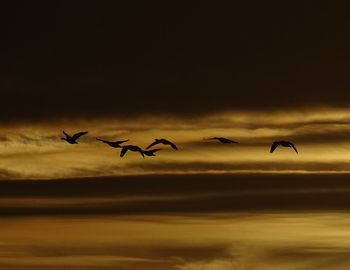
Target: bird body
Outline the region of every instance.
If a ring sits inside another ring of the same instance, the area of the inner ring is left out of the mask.
[[[155,149],[143,151],[143,153],[147,156],[155,156],[155,154],[154,153],[162,149],[157,148],[159,149]]]
[[[98,140],[114,148],[120,148],[123,146],[119,145],[128,141],[130,140],[113,141],[109,141],[97,138],[95,139]]]
[[[83,132],[81,132],[77,133],[72,136],[71,136],[64,131],[63,130],[63,134],[65,135],[65,138],[61,138],[61,139],[66,141],[71,144],[78,144],[77,139],[78,139],[82,136],[88,133],[87,131]]]
[[[128,151],[139,152],[142,156],[143,157],[144,157],[144,153],[142,149],[138,146],[132,145],[126,145],[122,146],[122,149],[120,153],[120,157],[123,157],[127,152]]]
[[[217,140],[222,143],[225,144],[227,144],[238,143],[238,142],[222,137],[214,137],[207,139],[210,140]]]
[[[292,143],[288,141],[283,141],[284,140],[280,141],[274,141],[272,145],[271,144],[270,153],[273,153],[275,149],[279,146],[288,147],[293,148],[296,153],[298,153],[297,149],[296,148],[293,143]]]
[[[146,149],[148,149],[155,145],[159,144],[170,145],[174,150],[178,150],[177,146],[175,144],[168,140],[161,138],[163,139],[155,139],[155,141],[149,145]]]

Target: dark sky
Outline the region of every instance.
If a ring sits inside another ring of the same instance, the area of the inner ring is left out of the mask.
[[[247,1],[208,2],[130,1],[25,1],[2,6],[2,24],[0,74],[1,99],[0,120],[36,121],[59,117],[68,117],[71,112],[83,117],[96,116],[110,116],[119,117],[158,113],[181,115],[205,114],[225,110],[264,110],[293,108],[314,105],[346,106],[350,97],[348,68],[350,58],[349,43],[349,32],[350,21],[347,8],[332,2],[323,5],[318,1],[285,2]]]

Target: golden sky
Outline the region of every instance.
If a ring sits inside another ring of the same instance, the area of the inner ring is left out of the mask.
[[[57,120],[45,123],[5,125],[1,127],[0,153],[0,178],[5,179],[40,179],[105,176],[137,174],[218,173],[245,172],[317,172],[326,173],[349,172],[350,146],[347,135],[350,130],[350,111],[327,108],[299,111],[254,113],[250,112],[230,112],[205,116],[185,118],[145,116],[133,119],[75,119],[71,121]],[[95,137],[111,140],[130,139],[129,144],[134,144],[144,148],[156,138],[166,138],[178,144],[179,151],[175,151],[166,146],[162,146],[156,157],[148,157],[144,159],[137,153],[130,152],[123,158],[119,157],[119,151],[97,141]],[[80,139],[78,145],[70,145],[60,139],[62,130],[72,133],[84,130],[90,131],[88,135]],[[293,141],[299,151],[299,155],[287,148],[279,148],[272,154],[268,153],[272,141],[282,139]],[[236,140],[240,144],[226,145],[203,140],[214,136],[221,136]]]
[[[132,218],[100,217],[91,216],[79,219],[74,217],[56,218],[1,219],[0,267],[17,270],[52,269],[72,268],[77,269],[123,269],[127,270],[138,269],[161,270],[165,269],[174,270],[236,270],[256,269],[267,270],[298,269],[323,270],[330,269],[347,270],[349,263],[349,215],[345,213],[303,214],[298,213],[276,214],[245,215],[234,215],[228,216],[212,215],[192,217],[166,216],[152,216]]]

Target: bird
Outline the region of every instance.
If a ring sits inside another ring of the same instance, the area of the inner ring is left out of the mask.
[[[84,135],[88,133],[87,131],[81,132],[79,132],[75,134],[72,136],[71,136],[64,131],[63,130],[63,134],[67,137],[63,138],[61,138],[61,139],[66,141],[71,144],[78,144],[77,139]]]
[[[110,146],[114,148],[120,148],[123,146],[119,145],[128,141],[130,140],[113,141],[109,141],[98,138],[95,139],[98,140],[104,143],[109,145]]]
[[[175,144],[168,140],[164,139],[155,139],[155,141],[145,148],[148,149],[155,145],[159,144],[170,145],[173,149],[178,150],[177,146]]]
[[[147,156],[155,156],[155,154],[154,153],[162,149],[159,148],[157,149],[155,149],[143,151],[143,153]]]
[[[238,143],[238,142],[222,137],[213,137],[206,140],[217,140],[222,143],[225,144]]]
[[[126,145],[122,146],[122,149],[120,153],[120,157],[123,157],[126,153],[129,150],[135,152],[139,152],[142,156],[144,159],[144,153],[142,149],[138,146],[132,145]]]
[[[293,143],[292,143],[288,141],[274,141],[271,146],[270,153],[273,153],[276,148],[280,145],[284,147],[290,147],[294,149],[297,154],[298,152],[296,148]]]

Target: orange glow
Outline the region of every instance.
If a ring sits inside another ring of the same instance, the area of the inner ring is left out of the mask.
[[[345,172],[350,171],[350,143],[346,135],[350,130],[350,111],[326,109],[319,109],[314,111],[300,112],[259,114],[255,113],[226,113],[199,118],[188,118],[180,119],[165,117],[144,117],[133,121],[114,119],[77,120],[72,122],[60,121],[38,125],[8,126],[1,129],[3,136],[0,142],[0,177],[5,179],[10,178],[18,178],[25,179],[75,177],[154,173],[220,172],[257,171],[309,171],[312,162],[312,171]],[[136,153],[128,153],[126,157],[119,159],[119,150],[111,148],[95,140],[96,136],[108,139],[130,139],[130,143],[144,148],[155,138],[167,138],[175,142],[181,149],[176,152],[164,146],[157,156],[143,160]],[[89,135],[81,139],[81,143],[77,145],[69,145],[59,140],[63,129],[68,131],[89,130]],[[269,155],[269,148],[272,141],[284,138],[294,141],[300,152],[299,156],[288,149],[281,148]],[[239,145],[224,145],[203,140],[212,136],[223,136],[239,141]]]

